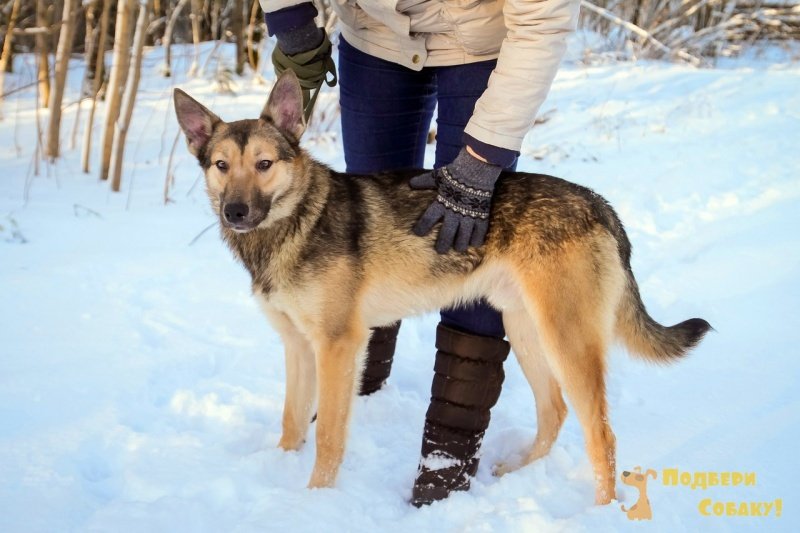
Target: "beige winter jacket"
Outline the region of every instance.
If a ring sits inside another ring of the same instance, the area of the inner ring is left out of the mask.
[[[581,0],[330,0],[341,21],[341,32],[347,42],[365,53],[418,70],[424,67],[462,64],[498,58],[497,65],[465,131],[479,141],[519,152],[524,137],[533,125],[538,110],[546,97],[566,47],[566,38],[576,27]],[[273,12],[309,0],[259,0],[265,12]]]

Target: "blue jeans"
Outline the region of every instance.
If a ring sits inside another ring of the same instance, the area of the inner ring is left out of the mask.
[[[347,173],[363,174],[410,168],[423,168],[425,149],[434,110],[438,103],[435,167],[441,167],[453,161],[463,145],[462,137],[465,126],[471,117],[477,100],[487,87],[488,79],[496,64],[495,60],[453,66],[424,68],[420,71],[414,71],[400,65],[371,56],[356,49],[340,37],[338,62],[343,143]],[[501,314],[484,301],[441,311],[441,322],[446,326],[469,333],[500,338],[505,336]]]

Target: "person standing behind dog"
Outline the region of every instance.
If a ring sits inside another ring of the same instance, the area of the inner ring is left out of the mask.
[[[342,22],[338,61],[344,154],[348,174],[366,174],[405,168],[422,168],[427,138],[434,110],[438,104],[435,170],[412,179],[411,187],[439,189],[437,197],[412,230],[424,236],[440,223],[435,247],[439,253],[457,253],[482,244],[486,234],[493,190],[501,169],[514,169],[524,135],[529,131],[548,92],[566,47],[566,38],[576,27],[580,0],[332,0],[332,6]],[[500,313],[483,301],[471,305],[442,311],[437,333],[432,398],[426,414],[420,463],[412,494],[412,504],[419,506],[446,498],[452,491],[467,490],[478,466],[480,445],[504,379],[503,364],[509,352]],[[260,0],[269,33],[277,38],[272,60],[278,74],[289,68],[295,71],[303,87],[307,119],[322,83],[336,84],[336,71],[327,34],[313,22],[318,10],[307,0]],[[372,332],[360,395],[377,391],[389,376],[400,323]]]

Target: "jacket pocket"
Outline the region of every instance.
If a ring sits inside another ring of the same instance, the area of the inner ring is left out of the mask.
[[[360,22],[367,28],[374,26],[376,22],[388,27],[394,33],[400,35],[409,35],[410,29],[410,20],[408,16],[397,11],[397,0],[348,0],[347,5],[352,3],[356,5],[356,9],[365,19]]]
[[[332,5],[334,10],[339,17],[340,23],[346,26],[352,30],[364,30],[367,26],[366,19],[366,15],[357,4],[355,0],[342,0],[338,1],[334,0]]]
[[[460,45],[468,54],[477,56],[497,53],[507,32],[502,11],[504,2],[495,0],[444,0],[442,11],[443,16],[451,27],[454,34]]]

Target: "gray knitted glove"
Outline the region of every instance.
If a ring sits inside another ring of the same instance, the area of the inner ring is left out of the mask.
[[[286,54],[291,56],[297,54],[319,47],[322,43],[325,36],[325,31],[317,26],[313,19],[301,26],[287,31],[279,30],[275,32],[277,43],[281,50]]]
[[[491,200],[495,184],[502,169],[498,166],[483,162],[470,155],[463,147],[455,160],[449,165],[415,177],[410,180],[410,186],[415,189],[438,189],[438,195],[413,228],[414,233],[420,236],[428,235],[435,224],[443,219],[435,247],[436,251],[441,254],[447,253],[452,247],[459,252],[465,252],[469,246],[479,246],[483,244],[488,229]]]

